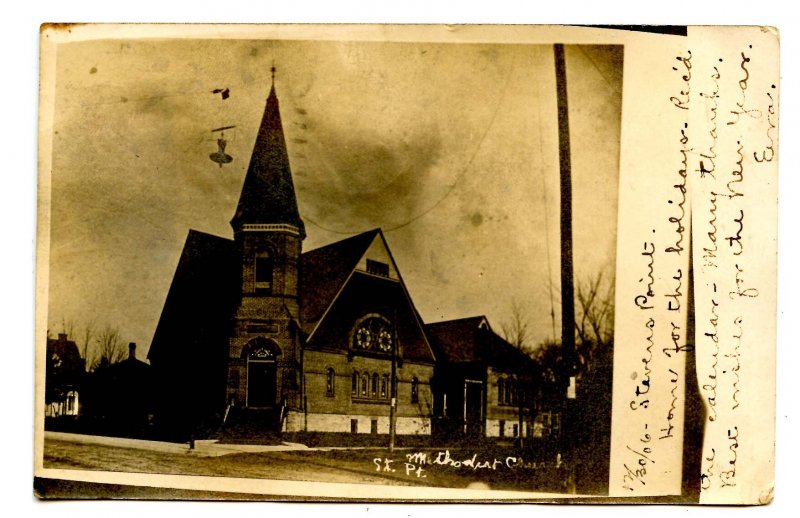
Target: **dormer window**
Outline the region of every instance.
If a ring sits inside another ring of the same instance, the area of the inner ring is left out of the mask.
[[[272,257],[266,252],[260,252],[255,259],[255,287],[257,291],[272,291],[273,273],[274,266]]]
[[[366,259],[366,269],[368,273],[384,277],[389,277],[389,266],[388,264],[370,259]]]

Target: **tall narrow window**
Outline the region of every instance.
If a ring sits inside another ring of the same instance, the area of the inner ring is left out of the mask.
[[[378,389],[378,382],[379,378],[377,373],[372,374],[371,396],[372,398],[376,398],[377,397]]]
[[[419,399],[419,381],[417,377],[413,377],[411,383],[411,403],[418,403]]]
[[[351,395],[353,396],[357,396],[358,394],[358,390],[359,376],[357,371],[354,371],[352,375],[351,388]]]
[[[269,253],[265,252],[259,252],[255,259],[255,288],[259,291],[272,291],[273,275],[273,271],[274,267],[273,260]]]
[[[367,398],[368,394],[368,384],[369,380],[367,374],[363,374],[361,380],[361,397]]]
[[[504,402],[504,383],[505,385],[504,378],[503,380],[502,378],[498,380],[498,394],[497,398],[498,404],[503,404]]]
[[[380,392],[380,397],[385,400],[388,396],[388,377],[384,374],[381,379]]]
[[[326,395],[331,397],[335,395],[335,372],[333,368],[328,368],[326,375]]]

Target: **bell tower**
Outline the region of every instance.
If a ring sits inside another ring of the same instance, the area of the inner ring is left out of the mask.
[[[234,317],[232,336],[229,343],[228,378],[228,402],[239,408],[275,410],[285,403],[288,408],[300,408],[298,267],[305,230],[299,214],[274,83],[275,68],[272,67],[272,83],[235,214],[231,222],[235,241],[241,260],[241,299]]]

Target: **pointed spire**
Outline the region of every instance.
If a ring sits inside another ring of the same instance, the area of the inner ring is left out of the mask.
[[[298,228],[302,236],[305,236],[304,227],[299,215],[290,166],[281,120],[278,100],[275,92],[274,79],[275,69],[274,64],[271,69],[272,75],[272,83],[268,98],[235,215],[230,223],[236,232],[245,224],[288,224]]]

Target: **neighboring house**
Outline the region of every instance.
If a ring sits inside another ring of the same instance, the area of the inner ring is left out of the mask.
[[[536,417],[536,398],[539,367],[534,361],[494,332],[484,316],[474,317],[428,324],[426,330],[438,359],[435,383],[435,413],[436,433],[448,436],[459,435],[505,438],[530,437],[533,433],[533,421]]]
[[[434,373],[435,358],[418,315],[382,232],[376,229],[302,254],[305,229],[298,210],[274,84],[270,91],[237,207],[232,220],[233,240],[190,230],[149,351],[159,402],[155,417],[163,433],[177,437],[205,435],[224,422],[226,429],[253,427],[276,431],[312,431],[378,434],[388,434],[393,374],[396,381],[397,434],[430,434],[433,400],[430,383]]]
[[[60,333],[57,339],[47,338],[47,351],[45,389],[45,416],[49,418],[68,417],[78,417],[81,412],[80,399],[79,395],[85,374],[85,363],[74,341],[69,340],[67,334]]]
[[[102,364],[88,375],[85,388],[84,407],[84,427],[93,433],[138,437],[151,436],[150,430],[153,412],[153,400],[151,370],[150,365],[136,358],[136,343],[129,343],[129,358],[113,364]]]

